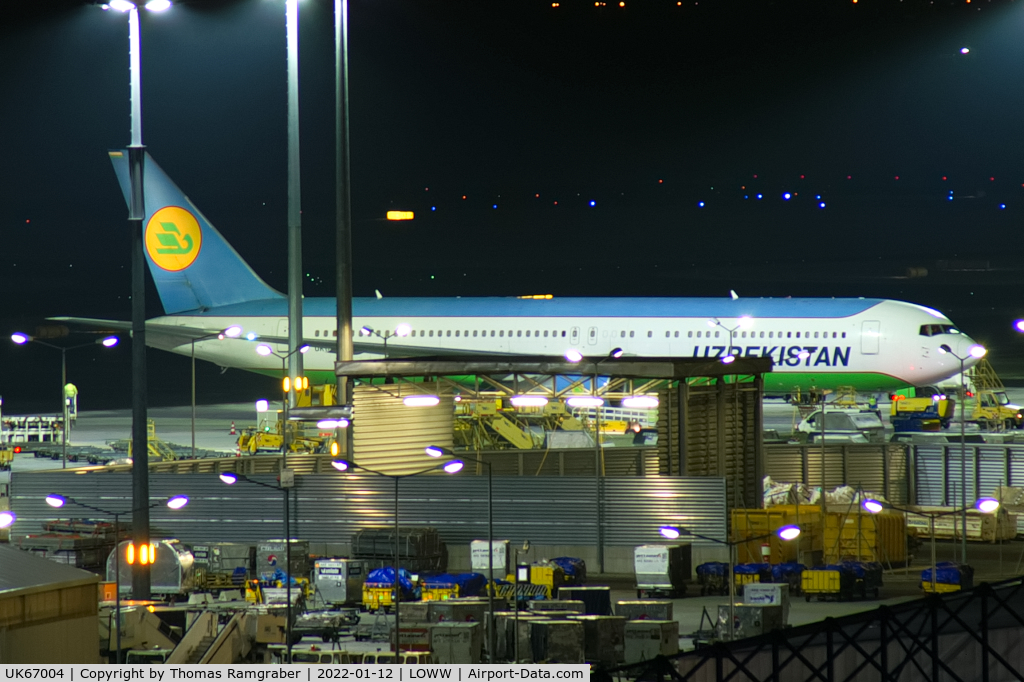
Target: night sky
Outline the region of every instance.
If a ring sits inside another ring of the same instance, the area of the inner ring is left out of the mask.
[[[1024,340],[1013,337],[1009,324],[1024,312],[1020,286],[1024,206],[1024,2],[881,0],[838,1],[640,0],[600,3],[571,0],[352,0],[349,5],[355,292],[361,296],[457,296],[534,294],[687,296],[878,296],[934,305],[992,350],[992,362],[1012,374]],[[128,213],[105,152],[130,142],[127,16],[78,2],[38,0],[0,14],[0,178],[0,327],[30,331],[50,315],[130,318]],[[143,138],[148,150],[263,278],[284,291],[286,228],[286,74],[283,0],[190,1],[159,15],[142,11]],[[334,296],[334,61],[332,0],[302,0],[300,36],[303,237],[306,296]],[[59,354],[47,348],[0,345],[0,392],[8,413],[47,409],[59,382]],[[68,354],[69,377],[82,391],[82,407],[128,406],[129,348],[84,349]],[[274,393],[275,381],[202,365],[199,401],[245,400]],[[187,360],[150,350],[152,404],[185,404],[188,399]],[[414,210],[412,223],[386,223],[387,209]],[[147,302],[152,317],[162,312],[152,287]]]

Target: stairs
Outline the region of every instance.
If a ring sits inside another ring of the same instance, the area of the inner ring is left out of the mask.
[[[187,664],[198,664],[203,657],[217,638],[217,635],[207,635],[201,639],[185,662]]]

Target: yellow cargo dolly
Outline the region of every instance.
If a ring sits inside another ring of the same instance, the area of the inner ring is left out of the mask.
[[[737,589],[742,591],[742,587],[747,584],[756,583],[760,583],[760,575],[756,574],[740,574],[736,573],[734,576],[735,585]]]
[[[364,583],[362,604],[368,611],[375,611],[382,608],[389,609],[393,604],[393,585],[379,585]]]
[[[807,602],[811,601],[812,597],[824,598],[830,596],[840,599],[844,598],[844,591],[849,592],[849,587],[843,585],[842,573],[837,570],[806,570],[802,572],[801,588]]]
[[[450,599],[454,599],[459,597],[459,587],[457,585],[449,587],[445,586],[429,587],[423,586],[421,596],[422,601],[444,601]]]
[[[933,583],[926,581],[921,583],[923,591],[927,593],[949,593],[963,590],[961,584],[936,583],[934,585],[934,591],[933,588]]]

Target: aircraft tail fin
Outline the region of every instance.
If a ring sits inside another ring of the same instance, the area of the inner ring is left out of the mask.
[[[282,294],[267,285],[249,266],[147,153],[145,159],[143,179],[145,197],[144,248],[146,258],[166,314],[203,310],[248,301],[282,298]],[[130,174],[127,150],[110,150],[109,155],[126,202],[130,202]]]

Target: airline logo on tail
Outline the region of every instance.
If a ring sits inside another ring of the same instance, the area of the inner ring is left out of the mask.
[[[163,270],[174,272],[183,270],[191,265],[199,254],[202,242],[201,230],[197,220],[188,210],[179,207],[172,206],[159,209],[148,222],[145,233],[145,241],[147,252],[154,263]]]

